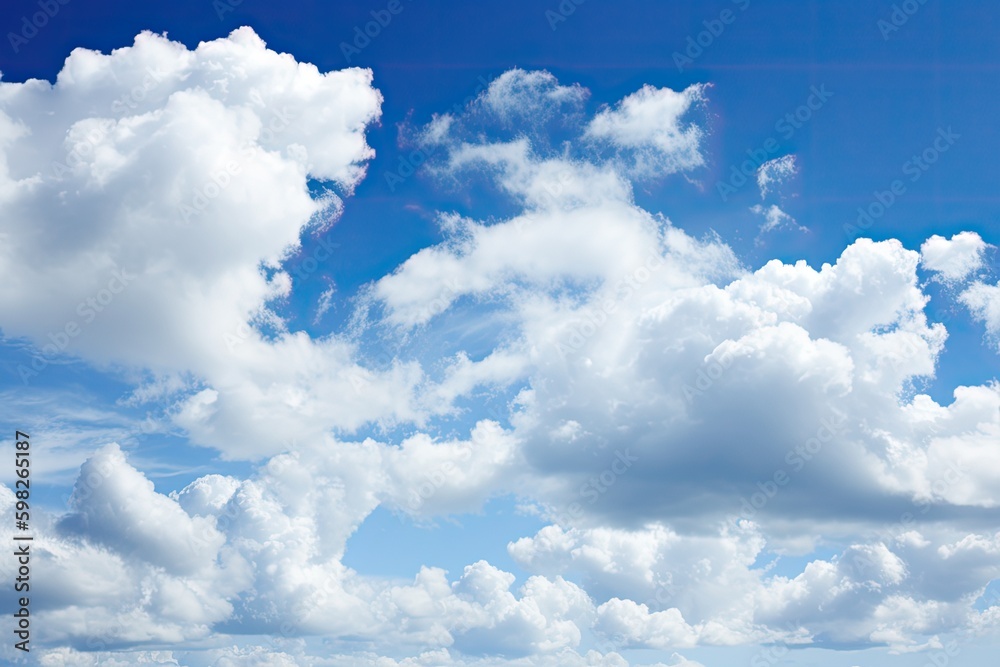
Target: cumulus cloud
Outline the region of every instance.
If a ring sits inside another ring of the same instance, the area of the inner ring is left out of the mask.
[[[278,269],[280,261],[299,246],[300,234],[324,208],[305,188],[306,176],[331,181],[347,192],[364,176],[364,162],[374,154],[365,142],[364,129],[379,117],[380,95],[371,85],[371,72],[357,69],[326,73],[270,50],[250,28],[240,28],[227,38],[202,43],[193,51],[152,33],[141,33],[132,45],[107,55],[79,48],[68,57],[54,84],[38,80],[0,85],[4,153],[2,229],[6,239],[0,264],[5,333],[47,343],[71,321],[78,325],[65,348],[90,359],[131,363],[167,370],[203,368],[225,337],[265,306],[267,300],[288,293],[291,279]],[[49,263],[27,262],[26,257],[49,257]]]
[[[695,123],[685,123],[684,119],[691,109],[704,102],[706,85],[693,85],[680,92],[646,85],[638,91],[625,97],[616,106],[600,111],[590,122],[585,133],[589,137],[607,142],[615,148],[631,153],[633,160],[632,171],[638,175],[649,176],[687,171],[705,164],[700,145],[705,131]]]
[[[389,417],[402,405],[398,389],[416,380],[413,371],[401,365],[380,374],[358,366],[350,344],[338,339],[317,341],[287,331],[268,303],[289,296],[294,282],[281,264],[297,250],[306,231],[321,228],[340,207],[338,195],[310,196],[307,179],[318,179],[346,194],[359,182],[373,153],[365,141],[365,129],[379,118],[381,99],[368,70],[354,69],[323,73],[314,66],[274,52],[249,28],[240,28],[226,38],[200,44],[194,51],[153,33],[140,33],[133,45],[105,54],[78,48],[67,59],[54,84],[38,80],[0,84],[0,128],[6,168],[2,172],[0,229],[7,240],[0,252],[1,299],[4,335],[28,337],[51,359],[67,353],[97,364],[125,364],[163,375],[190,373],[201,388],[178,413],[178,422],[198,441],[249,458],[281,450],[291,439],[313,437],[336,425],[354,429],[366,419]],[[263,418],[251,428],[242,427],[247,408]],[[38,369],[23,363],[18,371],[27,382]],[[319,415],[320,406],[344,405],[341,413]]]
[[[984,266],[984,255],[987,245],[976,232],[961,232],[948,239],[938,235],[931,236],[921,246],[921,263],[928,270],[936,273],[947,282],[960,282]]]
[[[12,241],[0,251],[4,332],[43,343],[75,316],[85,325],[66,349],[93,362],[150,369],[158,378],[136,397],[182,397],[168,406],[190,439],[232,458],[265,459],[246,479],[211,473],[166,496],[112,444],[82,466],[68,514],[47,519],[39,546],[40,609],[49,663],[85,664],[84,650],[135,647],[149,663],[189,660],[153,648],[197,643],[207,664],[538,665],[628,665],[617,651],[776,641],[825,645],[931,646],[935,635],[991,622],[972,607],[997,570],[1000,470],[992,453],[1000,428],[1000,387],[958,386],[946,405],[919,390],[934,375],[949,332],[928,317],[918,267],[968,277],[970,238],[911,250],[898,241],[859,239],[823,266],[775,260],[749,268],[718,235],[693,236],[666,216],[635,204],[631,178],[691,170],[703,164],[703,131],[688,115],[705,100],[703,85],[680,92],[648,86],[585,119],[586,91],[545,73],[510,71],[460,113],[437,117],[417,135],[437,146],[428,172],[446,178],[477,170],[515,209],[505,217],[440,214],[441,243],[424,248],[362,290],[350,332],[317,339],[289,327],[269,306],[297,288],[283,263],[338,204],[308,195],[310,177],[348,194],[372,155],[363,138],[382,101],[365,69],[326,73],[269,50],[249,29],[191,50],[150,33],[111,55],[75,50],[56,83],[0,84],[1,229]],[[369,576],[343,564],[349,538],[379,505],[421,520],[476,510],[497,495],[513,495],[549,524],[508,546],[509,555],[531,575],[524,581],[482,559],[458,573],[424,566],[408,582]],[[560,118],[573,138],[556,149],[533,133],[518,134],[520,101],[529,98],[537,118]],[[994,331],[995,287],[975,282],[960,298]],[[42,243],[66,270],[36,271],[18,258]],[[792,573],[775,574],[766,562],[786,555],[809,558]],[[9,538],[14,495],[2,487],[0,537]],[[484,417],[483,393],[510,398],[496,419]],[[384,364],[361,363],[373,340],[386,345]],[[254,636],[288,637],[286,647],[258,647]],[[329,637],[320,662],[304,638]],[[94,222],[87,232],[70,224],[70,211]],[[378,439],[348,432],[382,426]],[[761,191],[783,174],[775,165]],[[607,648],[589,651],[590,634]]]
[[[514,218],[486,223],[450,215],[440,218],[446,242],[419,252],[374,286],[370,296],[396,327],[426,328],[464,313],[502,323],[507,334],[489,357],[455,364],[453,379],[519,389],[511,420],[537,511],[555,524],[537,537],[544,549],[523,540],[511,545],[512,557],[545,576],[577,576],[603,613],[604,633],[619,633],[635,646],[755,641],[771,637],[803,608],[784,596],[774,608],[774,590],[789,595],[814,575],[857,593],[807,604],[846,611],[816,614],[796,636],[799,641],[887,643],[904,648],[921,636],[956,628],[975,593],[993,574],[977,570],[974,585],[944,589],[913,588],[938,566],[930,559],[873,542],[849,540],[919,508],[946,507],[956,525],[978,535],[977,509],[997,506],[995,468],[979,455],[998,427],[996,386],[958,387],[952,405],[941,405],[915,388],[933,375],[948,334],[943,324],[930,321],[917,271],[923,256],[895,241],[856,240],[834,263],[817,267],[774,260],[750,273],[717,238],[694,239],[668,221],[634,206],[625,164],[574,161],[525,139],[487,145],[445,140],[442,162],[452,172],[485,164],[501,189],[526,208]],[[667,562],[666,547],[649,548],[644,560],[615,562],[590,545],[574,545],[573,530],[642,530],[648,521],[692,548],[701,564],[709,548],[680,527],[741,518],[754,520],[758,538],[721,555],[707,572],[731,571],[734,578],[712,603],[703,581],[651,563]],[[839,560],[817,560],[809,575],[786,588],[752,564],[767,551],[809,553],[821,535],[834,533],[846,541],[840,559],[866,559],[878,565],[868,576],[842,569]],[[853,621],[848,611],[875,585],[867,615]],[[892,612],[911,599],[923,609],[921,621]],[[673,607],[648,603],[669,580]],[[733,589],[748,592],[731,608]],[[917,531],[914,545],[931,539]]]

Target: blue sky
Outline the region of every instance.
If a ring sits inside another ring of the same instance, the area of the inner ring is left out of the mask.
[[[0,11],[0,371],[4,427],[31,433],[34,548],[33,664],[326,665],[701,665],[977,665],[996,652],[1000,569],[1000,435],[997,151],[995,7],[986,2],[599,2],[207,2],[8,2]],[[1,470],[4,540],[14,532],[14,464]],[[7,642],[3,660],[29,659]]]

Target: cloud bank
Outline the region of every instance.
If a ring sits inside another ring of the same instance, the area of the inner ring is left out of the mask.
[[[549,72],[508,71],[462,111],[434,117],[414,135],[435,151],[425,174],[446,181],[476,172],[518,209],[510,216],[439,214],[442,242],[422,249],[361,291],[352,329],[319,339],[291,329],[270,305],[295,293],[296,283],[285,267],[307,233],[322,233],[373,157],[364,135],[379,118],[381,98],[367,69],[325,73],[270,49],[245,28],[192,50],[148,32],[110,55],[74,50],[56,81],[0,84],[0,271],[3,332],[108,370],[134,368],[157,378],[135,392],[163,401],[190,441],[260,465],[246,479],[209,473],[175,494],[163,495],[113,442],[93,453],[81,469],[67,513],[43,521],[36,564],[43,664],[115,664],[117,649],[151,664],[628,665],[621,651],[782,642],[818,646],[888,646],[900,652],[939,645],[947,633],[993,631],[999,607],[976,604],[1000,570],[1000,469],[994,451],[1000,429],[1000,386],[958,386],[945,406],[919,390],[936,373],[949,331],[928,317],[920,267],[957,282],[982,269],[984,241],[974,234],[930,238],[917,252],[894,240],[859,239],[822,267],[776,260],[751,268],[717,235],[693,236],[672,220],[635,204],[632,179],[694,172],[705,164],[704,131],[689,114],[708,102],[708,87],[643,88],[588,116],[585,88],[561,84]],[[531,576],[523,581],[482,559],[455,573],[424,566],[407,582],[372,576],[342,564],[349,538],[378,506],[419,520],[476,511],[496,497],[512,498],[548,525],[507,545],[509,556]],[[994,335],[1000,328],[995,287],[977,280],[958,296]],[[370,340],[434,343],[434,358],[402,353],[375,365],[361,351]],[[474,354],[448,331],[484,331],[488,350]],[[2,488],[0,536],[9,540],[14,494]],[[407,436],[364,437],[363,427],[405,425]],[[485,415],[483,393],[510,397],[499,416]],[[569,144],[538,139],[557,120]],[[790,574],[773,571],[781,558],[805,558]],[[54,259],[43,268],[26,260],[43,252]],[[677,653],[673,665],[698,665]]]

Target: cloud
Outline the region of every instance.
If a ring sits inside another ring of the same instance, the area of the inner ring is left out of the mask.
[[[930,647],[935,635],[993,622],[972,607],[997,571],[1000,470],[991,452],[1000,429],[1000,389],[994,384],[955,387],[947,405],[922,391],[946,346],[948,329],[928,317],[918,267],[944,266],[894,240],[858,239],[826,265],[774,260],[749,268],[717,234],[697,236],[634,201],[632,179],[701,166],[703,130],[687,116],[704,98],[701,85],[679,92],[647,86],[586,120],[583,88],[560,85],[551,74],[512,71],[462,112],[435,118],[416,135],[437,146],[428,171],[445,180],[476,171],[513,209],[506,215],[440,213],[441,242],[420,250],[360,291],[351,330],[319,339],[296,330],[271,307],[298,287],[284,266],[306,232],[326,224],[330,201],[309,196],[309,178],[328,181],[346,196],[371,156],[363,133],[378,117],[381,99],[365,69],[328,73],[271,52],[246,28],[192,51],[149,33],[109,56],[76,50],[56,83],[2,84],[3,213],[3,331],[45,344],[82,302],[96,314],[66,350],[96,364],[148,369],[154,377],[134,400],[162,402],[193,443],[260,464],[245,478],[211,473],[166,496],[114,444],[99,450],[82,466],[69,513],[39,519],[39,620],[53,662],[80,660],[83,649],[133,648],[151,662],[176,659],[146,650],[165,645],[197,646],[208,664],[321,664],[305,638],[321,635],[326,664],[627,665],[616,648],[667,648],[776,641],[833,646]],[[372,576],[343,565],[350,537],[379,506],[422,520],[479,510],[489,498],[507,495],[548,521],[535,535],[512,540],[507,552],[530,575],[525,581],[480,558],[455,573],[422,566],[408,582]],[[555,149],[540,125],[521,135],[516,102],[528,96],[573,136]],[[960,297],[993,332],[994,287],[976,282]],[[16,253],[44,241],[63,272],[26,268]],[[90,147],[56,176],[45,168],[103,126]],[[209,206],[185,222],[181,207],[211,182],[217,186]],[[14,495],[2,487],[0,537],[10,537]],[[809,558],[784,574],[773,573],[773,562],[787,555]],[[71,224],[70,209],[95,223],[85,234]],[[288,644],[270,648],[257,645],[259,635],[281,636]],[[105,125],[88,110],[106,104],[114,123]],[[585,653],[590,634],[612,649]],[[142,100],[126,97],[149,76]],[[284,127],[285,105],[303,114]],[[488,419],[486,395],[503,408]],[[225,167],[251,146],[238,171]],[[37,208],[38,226],[21,224]],[[362,363],[373,347],[385,354]]]
[[[779,185],[799,172],[795,155],[787,155],[764,162],[757,170],[757,181],[762,200],[778,185]]]
[[[988,334],[995,339],[1000,340],[1000,284],[990,285],[980,281],[976,281],[960,294],[959,299],[968,307],[974,318],[984,323]]]
[[[477,100],[484,110],[501,120],[505,125],[521,128],[526,124],[531,125],[544,122],[558,115],[565,116],[578,111],[589,95],[589,91],[578,84],[563,87],[552,74],[544,70],[525,71],[516,67],[503,73],[491,82]]]
[[[78,48],[67,59],[55,82],[3,83],[2,118],[6,163],[3,173],[2,229],[6,237],[0,268],[7,289],[0,290],[7,336],[28,336],[44,345],[73,321],[80,331],[68,338],[67,351],[100,362],[124,362],[166,370],[202,369],[225,335],[291,288],[288,276],[277,269],[281,260],[298,247],[300,234],[324,208],[305,188],[307,176],[332,182],[348,193],[364,175],[364,163],[374,154],[365,142],[364,129],[378,118],[381,95],[371,87],[371,72],[357,69],[326,73],[270,50],[250,28],[240,28],[227,38],[202,43],[193,51],[152,33],[141,33],[132,45],[107,55]],[[44,256],[51,259],[43,265],[23,258]]]
[[[987,245],[976,232],[961,232],[952,236],[950,240],[938,235],[931,236],[921,246],[921,264],[928,270],[936,273],[944,280],[950,283],[960,282],[984,266],[984,255]]]
[[[705,85],[693,85],[680,92],[669,89],[645,85],[640,90],[623,98],[616,106],[601,110],[587,126],[586,137],[604,141],[633,158],[631,171],[640,176],[665,175],[694,169],[705,164],[700,145],[705,132],[695,123],[684,124],[682,120],[692,108],[705,102]]]
[[[751,211],[765,218],[765,222],[760,225],[760,233],[762,235],[783,227],[788,228],[796,229],[800,231],[808,231],[807,229],[797,224],[794,218],[789,215],[776,205],[772,205],[765,207],[759,204],[751,207]]]
[[[341,207],[337,195],[309,196],[308,179],[322,180],[345,195],[358,183],[373,152],[365,142],[365,129],[379,119],[381,99],[368,70],[354,69],[322,73],[314,66],[270,50],[250,28],[237,29],[227,38],[202,43],[193,51],[154,33],[140,33],[132,46],[105,54],[78,48],[67,59],[54,84],[41,81],[0,84],[0,133],[6,166],[0,174],[0,229],[7,239],[0,253],[0,305],[5,336],[30,338],[49,360],[70,354],[102,367],[113,363],[152,371],[155,375],[192,374],[197,391],[178,413],[178,424],[188,429],[194,440],[249,459],[279,450],[290,440],[315,436],[336,425],[354,428],[367,419],[393,418],[400,394],[386,384],[414,382],[414,373],[401,366],[382,375],[359,367],[349,343],[333,339],[318,341],[289,332],[271,309],[271,301],[289,297],[294,283],[281,264],[298,250],[306,230],[321,229]],[[38,375],[38,369],[24,363],[18,369],[26,383]],[[244,409],[259,412],[262,422],[247,429]],[[318,405],[344,405],[344,412],[318,415]]]

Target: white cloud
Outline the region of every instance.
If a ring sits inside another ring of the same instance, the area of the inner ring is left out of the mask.
[[[544,70],[527,71],[514,67],[498,76],[479,97],[478,102],[490,113],[494,115],[506,125],[521,127],[547,121],[557,114],[572,114],[578,111],[589,95],[589,91],[578,84],[563,87],[552,74]]]
[[[371,72],[356,69],[322,74],[313,66],[270,51],[251,29],[241,28],[227,38],[201,44],[193,51],[152,33],[139,34],[134,45],[106,55],[78,48],[67,60],[54,85],[41,81],[0,84],[0,106],[7,129],[0,224],[7,238],[0,261],[5,333],[32,337],[42,345],[73,321],[81,330],[68,341],[67,350],[94,360],[127,362],[162,370],[201,370],[220,350],[223,337],[264,307],[266,300],[288,292],[288,276],[280,272],[265,277],[260,264],[273,267],[299,244],[299,235],[321,208],[305,191],[306,176],[333,181],[348,192],[364,174],[363,163],[373,155],[364,138],[365,127],[378,118],[381,97],[371,86]],[[49,263],[26,262],[27,257],[49,257]]]
[[[681,122],[704,94],[698,85],[680,93],[647,86],[590,120],[565,118],[587,140],[555,150],[533,137],[470,140],[479,113],[518,125],[514,101],[531,94],[547,109],[580,108],[585,92],[544,73],[515,72],[503,77],[464,116],[432,121],[436,174],[478,168],[522,209],[501,220],[441,215],[442,243],[421,250],[362,294],[354,334],[317,339],[292,331],[266,306],[296,288],[280,265],[323,209],[305,190],[309,174],[351,190],[370,155],[363,132],[378,116],[380,98],[362,69],[326,74],[269,51],[248,29],[192,50],[150,34],[111,56],[75,51],[55,87],[40,83],[0,85],[3,230],[13,241],[0,255],[4,331],[43,342],[92,291],[107,288],[115,261],[128,284],[68,348],[95,363],[120,363],[156,372],[137,402],[184,394],[171,408],[193,443],[211,445],[230,458],[269,458],[248,479],[208,474],[174,495],[164,495],[112,445],[83,465],[70,515],[40,520],[39,581],[51,582],[38,625],[48,627],[52,663],[87,660],[76,652],[96,636],[105,648],[198,644],[215,664],[325,664],[296,642],[273,650],[229,638],[272,634],[330,637],[326,664],[627,665],[615,651],[582,653],[588,632],[623,648],[725,645],[762,641],[890,644],[902,651],[931,644],[933,635],[992,622],[970,608],[997,570],[997,538],[984,530],[1000,503],[1000,470],[990,449],[1000,433],[998,386],[957,387],[946,406],[914,387],[934,374],[948,331],[927,318],[917,265],[943,265],[894,241],[857,240],[828,265],[771,261],[751,271],[718,236],[694,237],[664,217],[635,205],[630,176],[686,170],[701,165],[701,128]],[[343,565],[349,538],[379,505],[423,519],[475,510],[496,494],[516,494],[553,524],[510,545],[509,554],[533,575],[524,582],[482,559],[455,575],[425,566],[408,583],[372,577]],[[95,113],[141,82],[156,65],[150,87],[66,173],[49,175],[49,162],[98,126]],[[248,142],[258,147],[197,219],[177,228],[177,205]],[[426,358],[392,354],[376,369],[359,364],[365,344],[378,337],[428,346]],[[787,576],[773,575],[763,561],[780,553],[802,554],[821,541],[836,551]],[[961,297],[992,331],[996,288],[977,282]],[[62,271],[25,268],[16,253],[44,240]],[[483,388],[513,397],[501,419],[480,419],[477,392]],[[265,133],[271,112],[295,103],[302,122]],[[344,438],[346,430],[385,425],[386,441]],[[0,536],[9,538],[13,495],[3,486]],[[84,234],[71,225],[64,206],[96,223]],[[593,150],[603,140],[618,152],[610,161]],[[948,514],[947,527],[930,521],[929,507]],[[170,664],[174,655],[146,653],[142,659]],[[350,655],[351,642],[365,642],[371,654]],[[37,209],[35,232],[19,222]],[[64,104],[70,92],[90,104]],[[478,336],[474,355],[463,336]]]
[[[765,162],[757,169],[757,181],[762,200],[778,185],[798,173],[798,168],[795,155],[786,155]]]
[[[1000,281],[995,285],[990,285],[980,281],[972,283],[958,298],[968,307],[974,318],[984,323],[988,334],[996,340],[1000,342]]]
[[[632,152],[634,161],[632,171],[641,176],[651,176],[691,170],[704,164],[704,158],[701,152],[701,143],[704,133],[698,125],[682,121],[692,108],[705,102],[705,85],[693,85],[681,92],[645,85],[640,90],[623,98],[616,106],[600,111],[587,126],[586,136],[606,141],[616,148]]]
[[[230,456],[252,458],[281,450],[289,441],[316,436],[337,425],[352,429],[365,422],[412,412],[399,390],[417,379],[412,370],[401,365],[382,374],[359,367],[350,344],[332,338],[321,342],[288,331],[267,306],[270,300],[289,296],[293,282],[280,263],[299,248],[301,235],[340,209],[336,196],[310,198],[307,178],[326,180],[348,194],[364,174],[364,163],[374,155],[365,140],[365,129],[379,118],[381,99],[368,70],[354,69],[322,73],[314,66],[269,50],[250,28],[240,28],[224,39],[201,43],[194,51],[149,32],[140,34],[133,45],[106,55],[78,48],[68,58],[54,85],[39,81],[0,84],[0,124],[7,167],[0,176],[0,231],[7,239],[0,253],[0,305],[5,335],[29,337],[51,359],[64,352],[97,364],[123,364],[163,375],[190,373],[208,389],[191,398],[177,418],[197,442],[225,449]],[[266,339],[251,323],[277,330],[274,340]],[[29,381],[38,371],[24,363],[19,370]],[[259,422],[250,427],[244,410],[258,414]]]
[[[773,204],[767,207],[760,205],[751,206],[751,211],[765,218],[765,222],[761,224],[760,229],[761,235],[783,227],[805,231],[809,231],[797,223],[794,218],[781,209],[779,206]]]
[[[921,263],[925,268],[938,274],[944,280],[951,283],[964,281],[969,275],[984,267],[984,255],[987,245],[976,232],[960,232],[948,239],[934,234],[921,245]]]

